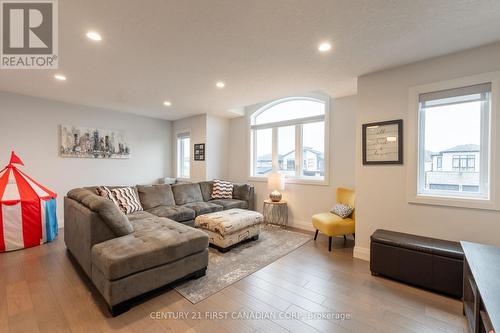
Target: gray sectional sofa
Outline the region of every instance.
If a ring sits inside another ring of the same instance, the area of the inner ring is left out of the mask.
[[[144,210],[127,215],[123,214],[111,200],[98,195],[96,187],[79,188],[71,190],[64,199],[64,236],[67,249],[89,277],[108,304],[112,315],[128,310],[131,300],[156,289],[182,279],[204,276],[208,263],[208,236],[202,231],[193,228],[194,220],[198,215],[232,208],[254,209],[254,188],[247,184],[234,184],[233,199],[211,200],[212,182],[201,182],[170,185],[139,185],[135,187]]]

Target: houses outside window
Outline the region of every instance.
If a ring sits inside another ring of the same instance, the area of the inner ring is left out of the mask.
[[[489,198],[489,142],[490,138],[489,123],[490,115],[491,83],[486,83],[472,86],[422,94],[419,97],[419,146],[418,195],[432,195],[444,197],[464,197]]]
[[[286,175],[290,179],[301,179],[319,181],[325,181],[326,166],[325,161],[326,129],[326,118],[328,102],[321,99],[306,97],[296,97],[283,99],[270,103],[256,111],[250,118],[251,144],[251,177],[265,177],[274,169]]]

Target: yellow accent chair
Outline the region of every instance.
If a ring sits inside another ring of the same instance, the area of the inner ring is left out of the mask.
[[[330,212],[316,214],[312,216],[312,223],[316,231],[314,239],[316,241],[319,231],[329,237],[329,250],[331,253],[333,237],[338,236],[343,236],[346,241],[346,234],[352,234],[355,238],[355,211],[353,210],[352,214],[346,218],[342,218]],[[337,188],[336,195],[337,203],[347,204],[352,207],[355,207],[355,192],[352,190],[344,188]]]

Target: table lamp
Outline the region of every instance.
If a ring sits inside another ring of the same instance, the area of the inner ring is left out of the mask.
[[[277,202],[281,201],[282,197],[282,194],[278,191],[281,191],[285,189],[285,179],[284,175],[276,171],[274,171],[269,174],[267,179],[268,181],[268,189],[272,191],[269,196],[269,197],[273,202]]]

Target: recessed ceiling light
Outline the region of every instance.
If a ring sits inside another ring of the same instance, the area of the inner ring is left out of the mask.
[[[60,81],[65,81],[67,79],[65,75],[60,74],[56,74],[55,73],[54,78]]]
[[[326,52],[330,50],[331,50],[332,47],[330,43],[328,42],[323,42],[319,44],[318,49],[321,52]]]
[[[168,107],[172,105],[173,104],[169,101],[165,101],[164,100],[163,105]]]
[[[219,81],[216,83],[216,87],[219,88],[223,88],[225,87],[225,83],[223,81]]]
[[[98,33],[93,31],[90,31],[86,33],[87,38],[88,38],[94,41],[100,41],[102,40],[102,36]]]

